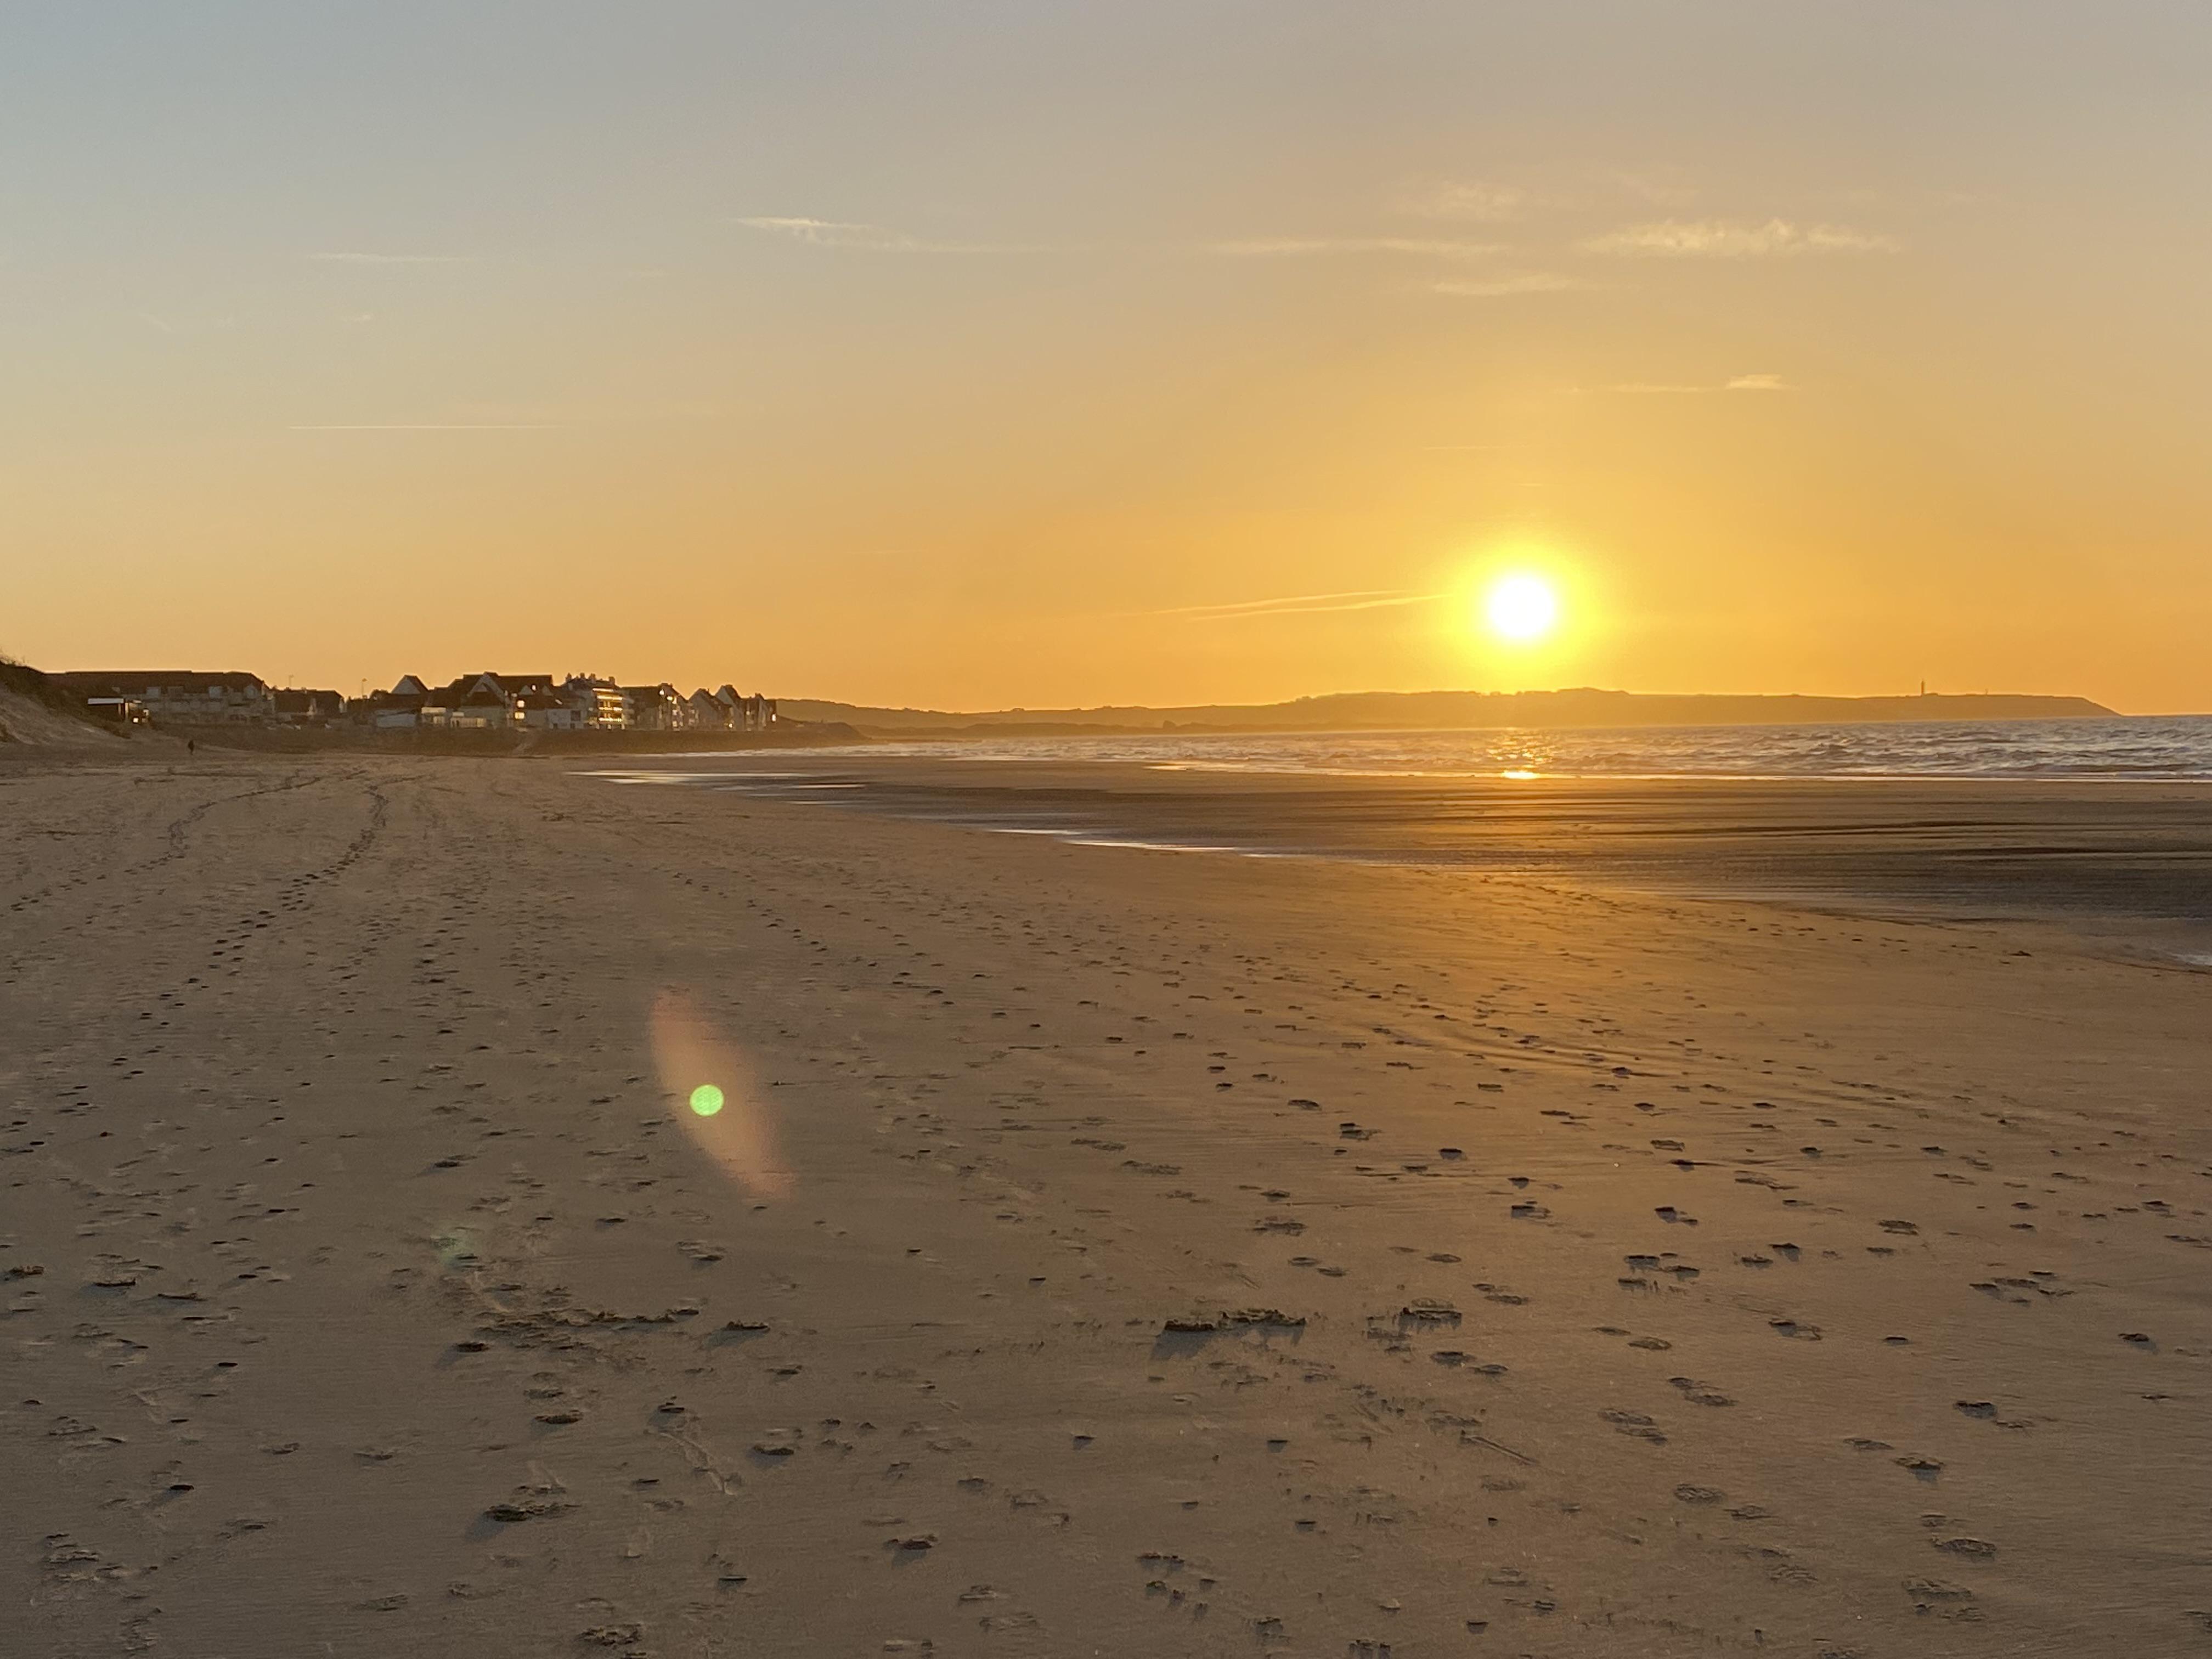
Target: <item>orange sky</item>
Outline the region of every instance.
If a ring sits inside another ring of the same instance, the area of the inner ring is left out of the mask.
[[[351,691],[410,672],[552,669],[938,708],[1265,700],[1329,690],[1593,684],[1658,691],[2075,691],[2132,711],[2212,708],[2212,307],[2209,307],[2211,11],[2173,3],[1752,4],[855,3],[144,4],[9,9],[0,35],[0,648],[46,667],[230,666]],[[1472,586],[1509,564],[1555,576],[1568,624],[1543,647],[1505,649],[1470,627]]]

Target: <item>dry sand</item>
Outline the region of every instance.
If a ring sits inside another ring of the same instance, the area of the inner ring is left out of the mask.
[[[1497,874],[1096,848],[693,790],[622,788],[552,762],[221,760],[0,774],[0,1593],[8,1656],[1159,1655],[2212,1655],[2212,977],[2098,955],[2047,928],[1875,920]],[[727,1104],[702,1119],[662,1086],[714,1070]]]

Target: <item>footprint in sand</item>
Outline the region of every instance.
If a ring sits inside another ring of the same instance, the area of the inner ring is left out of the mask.
[[[1601,1419],[1612,1425],[1619,1433],[1656,1444],[1667,1443],[1667,1437],[1658,1427],[1654,1419],[1647,1415],[1622,1408],[1609,1408],[1598,1413]]]
[[[1680,1391],[1686,1399],[1693,1403],[1711,1407],[1724,1407],[1735,1404],[1734,1399],[1703,1382],[1689,1377],[1677,1376],[1668,1379],[1670,1385]]]

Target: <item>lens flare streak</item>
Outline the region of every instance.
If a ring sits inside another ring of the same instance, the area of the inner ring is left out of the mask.
[[[772,1116],[740,1049],[718,1034],[691,993],[670,988],[655,998],[649,1021],[650,1042],[659,1080],[678,1120],[696,1143],[732,1178],[757,1197],[778,1196],[790,1190],[793,1176],[779,1153]]]

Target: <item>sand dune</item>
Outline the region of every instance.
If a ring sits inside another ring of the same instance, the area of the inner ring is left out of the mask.
[[[2090,954],[2042,930],[1886,921],[1629,893],[1523,875],[1096,848],[683,789],[623,789],[556,762],[203,760],[0,774],[0,1145],[8,1650],[45,1655],[547,1654],[2049,1655],[2194,1653],[2212,1644],[2212,1131],[2203,1094],[2212,980]],[[714,1114],[690,1092],[729,1072]]]
[[[118,751],[126,743],[122,733],[70,715],[48,704],[0,684],[0,753],[30,747]]]

